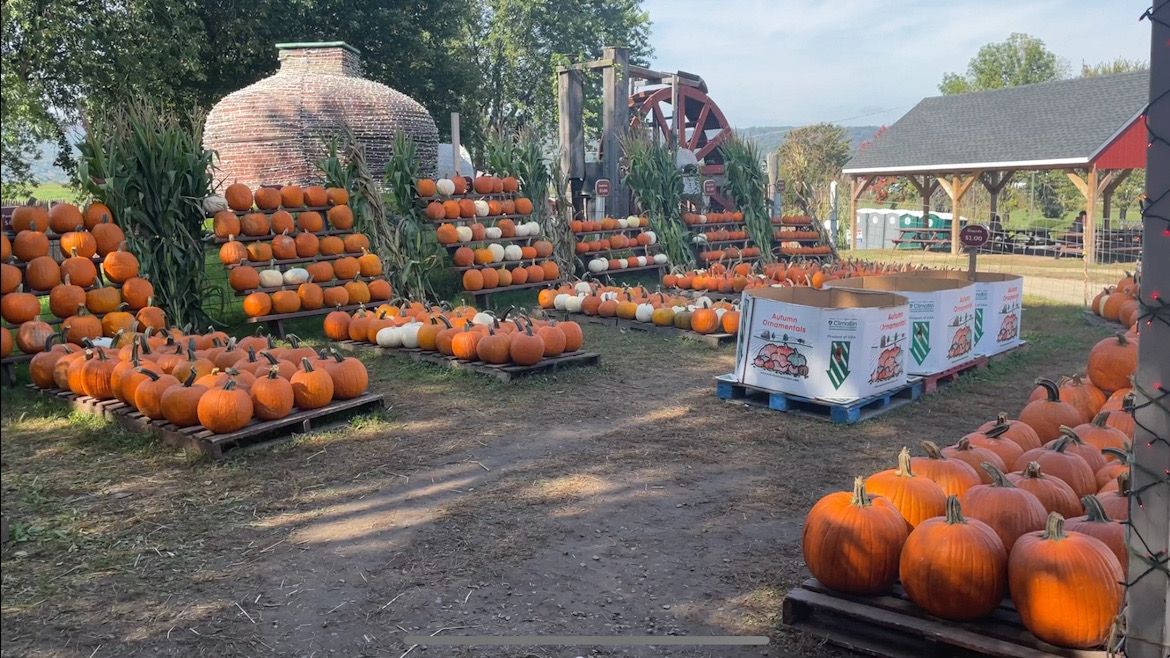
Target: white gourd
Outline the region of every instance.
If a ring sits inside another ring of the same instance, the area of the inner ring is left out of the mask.
[[[595,258],[590,260],[587,267],[590,272],[595,273],[599,273],[604,272],[607,268],[608,263],[605,259]]]
[[[519,261],[522,257],[522,248],[518,245],[513,245],[504,246],[504,259],[511,261]]]
[[[439,195],[448,196],[453,195],[455,190],[455,186],[452,180],[448,179],[439,179],[436,183],[436,188]]]
[[[627,226],[632,227],[637,227],[641,225],[641,219],[639,216],[631,215],[626,218]]]
[[[401,332],[401,342],[403,347],[411,349],[417,348],[419,344],[418,337],[418,332],[422,325],[420,322],[412,322],[406,324],[399,328]]]
[[[563,311],[567,310],[566,305],[567,299],[571,296],[566,293],[561,293],[554,296],[554,309],[556,310]]]
[[[502,236],[502,232],[500,228],[496,227],[487,227],[485,230],[485,238],[491,240],[500,239]]]
[[[402,347],[401,327],[384,327],[378,331],[375,337],[375,341],[378,346],[391,348]]]
[[[260,286],[265,288],[272,287],[277,287],[284,284],[282,271],[275,269],[266,269],[259,272],[259,276]]]
[[[471,228],[467,226],[456,226],[457,236],[457,240],[460,242],[470,242],[473,236],[473,232]]]
[[[657,243],[657,236],[655,232],[651,231],[644,232],[647,237],[649,245],[653,245]]]
[[[647,303],[637,304],[635,315],[635,319],[640,322],[650,322],[653,314],[654,308],[651,304]]]
[[[302,268],[291,268],[283,273],[283,283],[286,285],[298,285],[306,282],[309,280],[310,276],[306,269]]]
[[[493,243],[486,246],[491,255],[492,262],[502,262],[505,258],[505,247],[497,243]]]
[[[481,217],[487,216],[489,213],[489,206],[487,201],[481,200],[474,201],[475,212],[476,216]]]
[[[629,264],[628,259],[624,258],[620,258],[622,259],[618,259],[618,264],[621,269],[625,269],[629,267]]]
[[[579,313],[582,311],[583,295],[570,295],[565,302],[565,310],[572,313]]]
[[[653,259],[655,264],[664,264],[668,262],[668,258],[666,254],[662,253],[654,255]]]
[[[605,292],[601,294],[601,301],[605,301],[616,300],[619,295],[615,292],[609,291],[611,292]]]
[[[540,234],[541,229],[540,224],[534,221],[530,221],[525,224],[527,228],[526,231],[528,236],[536,236]]]
[[[495,319],[493,315],[482,311],[475,314],[472,319],[472,324],[479,325],[489,326],[494,323]]]
[[[574,291],[580,294],[588,294],[592,291],[592,287],[588,282],[584,281],[578,281],[574,286]]]
[[[617,220],[618,227],[624,229],[629,227],[629,220],[626,218],[621,218]]]

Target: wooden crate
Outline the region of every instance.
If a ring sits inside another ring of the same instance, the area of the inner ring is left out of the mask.
[[[839,424],[853,424],[876,416],[917,400],[923,393],[923,383],[920,378],[912,377],[903,386],[871,396],[845,402],[807,398],[738,383],[732,373],[716,377],[716,396],[720,399],[745,403],[778,411],[800,414]]]
[[[368,343],[353,341],[341,341],[336,345],[349,350],[368,350],[383,354],[425,362],[453,369],[470,371],[478,374],[495,378],[503,382],[510,382],[536,375],[546,375],[565,368],[593,366],[600,365],[600,354],[578,351],[563,354],[557,357],[543,359],[539,362],[530,366],[488,364],[480,361],[468,362],[434,352],[403,348],[382,348]]]
[[[272,421],[253,421],[236,432],[216,434],[200,426],[180,428],[164,420],[151,420],[130,406],[117,400],[100,400],[55,389],[41,389],[29,384],[29,389],[69,404],[76,409],[105,417],[132,430],[151,433],[171,446],[193,450],[221,460],[225,451],[276,439],[290,440],[295,431],[306,432],[337,422],[358,412],[381,410],[385,405],[383,395],[370,393],[349,400],[338,400],[318,409],[308,410],[295,410],[285,418]]]
[[[832,591],[812,578],[787,594],[782,607],[782,623],[857,653],[888,658],[950,657],[959,658],[982,657],[1009,658],[1108,658],[1105,650],[1081,650],[1060,648],[1042,642],[1024,628],[1009,598],[987,619],[970,622],[956,622],[932,617],[910,602],[901,588],[896,586],[889,596],[853,596]]]

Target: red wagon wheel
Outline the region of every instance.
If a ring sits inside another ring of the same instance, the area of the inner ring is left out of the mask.
[[[631,127],[637,127],[647,124],[655,136],[677,142],[680,148],[688,150],[705,163],[701,169],[703,175],[718,175],[723,173],[723,158],[718,146],[732,135],[732,130],[724,115],[712,99],[696,86],[678,85],[679,102],[683,110],[679,118],[684,119],[676,131],[671,86],[640,91],[631,97],[633,108]]]

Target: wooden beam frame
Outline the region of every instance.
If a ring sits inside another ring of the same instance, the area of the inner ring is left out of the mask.
[[[1092,164],[1083,178],[1076,170],[1069,170],[1065,172],[1067,177],[1081,193],[1086,202],[1085,210],[1086,216],[1082,232],[1082,252],[1086,264],[1095,264],[1097,260],[1096,253],[1096,204],[1098,196],[1102,190],[1099,170]]]
[[[965,176],[960,173],[952,174],[949,180],[941,176],[937,177],[937,181],[948,195],[952,203],[951,250],[952,255],[958,255],[960,251],[959,239],[961,202],[963,197],[973,184],[981,175],[983,171],[975,171]]]
[[[875,176],[850,176],[850,183],[851,187],[850,194],[850,242],[849,242],[851,250],[857,250],[857,202],[859,198],[873,183],[879,177]]]
[[[989,211],[990,215],[997,215],[999,195],[1003,189],[1011,179],[1015,172],[1013,169],[1000,172],[987,172],[980,176],[979,180],[984,187],[989,193],[990,197],[990,206]]]
[[[1103,208],[1102,215],[1104,230],[1110,230],[1112,203],[1112,197],[1118,186],[1127,179],[1133,170],[1131,169],[1118,169],[1114,170],[1109,170],[1107,174],[1103,176],[1099,185]]]
[[[629,210],[629,195],[621,174],[620,166],[621,156],[621,139],[627,132],[629,124],[629,107],[628,50],[624,48],[604,48],[604,56],[614,63],[602,70],[603,99],[601,144],[602,156],[602,176],[611,181],[611,194],[606,198],[605,209],[610,216],[625,217]]]

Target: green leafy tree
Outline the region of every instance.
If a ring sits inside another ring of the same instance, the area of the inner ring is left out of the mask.
[[[847,130],[842,126],[826,123],[821,123],[794,129],[788,132],[779,149],[780,161],[780,176],[786,183],[784,202],[786,206],[798,208],[802,213],[815,217],[827,217],[830,201],[830,182],[837,179],[850,154],[850,144]]]
[[[639,0],[581,0],[577,2],[563,2],[559,0],[483,0],[482,9],[473,19],[478,28],[472,30],[477,67],[483,73],[485,86],[482,110],[488,129],[510,134],[523,127],[551,130],[557,119],[555,69],[572,62],[599,58],[605,45],[629,47],[633,63],[645,64],[652,50],[649,44],[649,15],[641,9]],[[596,115],[600,100],[599,92],[587,94],[586,116]]]
[[[1122,73],[1134,72],[1149,69],[1148,64],[1140,60],[1130,60],[1123,58],[1117,58],[1111,61],[1103,62],[1092,65],[1086,64],[1082,64],[1081,77],[1089,77]]]
[[[1135,208],[1138,201],[1144,193],[1145,181],[1145,169],[1139,169],[1132,172],[1114,191],[1113,202],[1117,209],[1119,219],[1127,220],[1130,209]]]
[[[1063,78],[1067,72],[1067,65],[1046,47],[1043,40],[1023,33],[1013,33],[1005,41],[984,45],[970,61],[965,74],[946,73],[938,89],[945,95],[1004,88],[1051,81]]]

